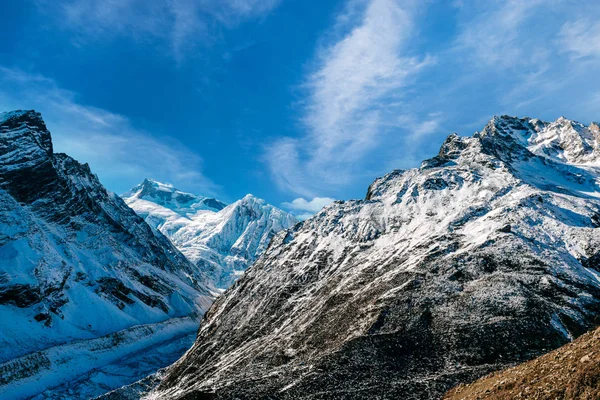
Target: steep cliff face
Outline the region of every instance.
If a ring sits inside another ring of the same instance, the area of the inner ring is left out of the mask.
[[[251,195],[247,196],[230,205],[226,205],[218,200],[179,191],[170,185],[148,179],[123,195],[124,200],[155,229],[166,235],[183,254],[210,277],[217,287],[225,289],[231,285],[259,255],[263,253],[273,236],[280,231],[291,227],[298,222],[293,216]]]
[[[168,370],[159,387],[149,397],[184,399],[216,392],[216,398],[327,399],[401,398],[406,399],[440,398],[450,387],[557,348],[600,323],[600,186],[595,129],[562,119],[552,123],[503,116],[492,119],[483,130],[470,137],[449,136],[437,156],[424,162],[420,168],[393,172],[373,182],[365,200],[336,202],[309,220],[277,235],[263,256],[206,313],[194,347]]]
[[[17,111],[0,114],[0,318],[3,322],[0,334],[1,391],[18,397],[25,393],[33,394],[44,386],[28,387],[27,379],[35,380],[36,374],[66,367],[60,365],[66,358],[51,359],[33,353],[79,339],[93,339],[142,324],[160,323],[176,317],[199,319],[214,298],[206,279],[163,235],[156,233],[118,197],[104,188],[86,164],[81,164],[66,155],[53,153],[51,137],[39,113],[32,111]],[[119,342],[130,340],[123,331],[119,340],[111,345],[117,349]],[[26,391],[10,392],[18,386]],[[29,361],[18,358],[30,356]],[[61,383],[59,379],[49,385]]]

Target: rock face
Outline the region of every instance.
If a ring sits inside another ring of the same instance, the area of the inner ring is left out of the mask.
[[[2,325],[0,332],[0,392],[15,398],[44,389],[39,381],[22,393],[1,385],[14,384],[23,388],[19,380],[45,370],[61,370],[69,357],[54,360],[48,355],[30,355],[37,351],[81,339],[93,339],[142,324],[162,323],[177,316],[198,319],[214,299],[206,279],[163,235],[156,233],[118,197],[104,188],[86,164],[81,164],[66,155],[53,153],[51,137],[39,113],[32,111],[16,111],[0,114],[0,318]],[[136,352],[135,341],[122,331],[110,346],[115,348],[126,341]],[[160,340],[165,340],[173,329],[163,326]],[[146,340],[157,330],[149,327],[145,332]],[[31,358],[10,363],[22,356]],[[60,377],[55,378],[54,385],[62,382]],[[86,346],[78,344],[80,350]]]
[[[373,182],[364,200],[333,203],[311,219],[277,235],[265,253],[206,313],[195,344],[185,356],[169,368],[152,398],[283,399],[439,399],[450,387],[532,358],[564,344],[600,323],[600,196],[597,129],[562,119],[552,123],[503,116],[492,119],[483,130],[470,137],[449,136],[436,157],[425,161],[419,169],[393,172]]]
[[[292,215],[268,204],[263,200],[250,195],[228,206],[218,200],[179,191],[173,187],[147,178],[144,182],[122,196],[127,204],[146,220],[148,224],[168,237],[178,249],[202,271],[206,272],[216,286],[223,289],[229,287],[266,248],[275,234],[281,230],[290,228],[298,222]]]
[[[507,370],[491,374],[471,384],[458,386],[445,395],[444,400],[514,400],[518,399],[553,400],[573,399],[586,400],[595,400],[600,398],[600,328],[594,331],[587,333],[574,341],[550,353],[536,359]]]

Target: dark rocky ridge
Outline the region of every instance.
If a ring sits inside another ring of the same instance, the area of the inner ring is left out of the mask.
[[[53,153],[51,136],[40,114],[34,111],[14,111],[0,115],[0,311],[5,315],[22,317],[22,332],[16,335],[13,328],[0,335],[3,350],[0,354],[0,361],[74,339],[98,336],[139,324],[161,321],[175,316],[198,315],[209,305],[212,297],[208,289],[205,276],[193,265],[161,234],[157,234],[117,196],[107,191],[86,164],[81,164],[67,155]],[[48,328],[40,337],[34,337],[41,324]],[[80,308],[89,309],[87,314],[81,312]],[[8,345],[17,342],[18,346]]]
[[[528,147],[527,138],[545,134],[556,126],[535,120],[497,117],[471,139],[450,135],[436,158],[425,161],[420,169],[397,171],[372,183],[365,200],[334,203],[311,219],[275,237],[267,251],[206,313],[196,342],[191,351],[169,369],[153,395],[173,399],[421,399],[440,398],[449,388],[554,349],[600,324],[600,284],[595,261],[600,253],[600,233],[595,222],[600,208],[597,167],[577,167]]]

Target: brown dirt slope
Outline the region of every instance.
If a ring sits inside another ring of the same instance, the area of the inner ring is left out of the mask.
[[[576,340],[558,349],[538,358],[509,369],[491,374],[467,385],[462,384],[449,391],[445,396],[443,400],[464,400],[487,399],[502,400],[525,399],[545,400],[566,399],[600,399],[600,328],[599,328],[580,337]]]

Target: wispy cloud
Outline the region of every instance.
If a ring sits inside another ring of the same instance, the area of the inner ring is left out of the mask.
[[[216,39],[220,27],[231,28],[248,19],[263,17],[273,10],[281,0],[170,0],[158,1],[134,0],[37,0],[40,10],[54,19],[59,26],[74,31],[77,35],[74,39],[75,44],[82,45],[92,40],[121,36],[131,37],[140,41],[150,41],[158,39],[168,43],[170,53],[178,62],[182,62],[188,51],[192,50],[199,44],[208,44]]]
[[[286,202],[282,203],[282,206],[287,209],[296,212],[296,216],[302,219],[306,219],[318,212],[324,207],[332,203],[334,199],[326,197],[316,197],[311,200],[307,200],[303,198],[297,198],[290,202]]]
[[[417,144],[424,138],[431,134],[439,132],[442,118],[443,118],[443,113],[439,112],[429,112],[426,116],[419,118],[411,114],[404,114],[397,117],[396,126],[403,126],[407,130],[406,138],[408,142],[412,142]]]
[[[310,198],[327,186],[333,189],[348,183],[356,172],[361,160],[380,145],[382,139],[389,132],[387,128],[395,113],[402,107],[402,89],[411,84],[411,78],[426,66],[434,62],[431,57],[412,57],[405,53],[409,36],[414,29],[413,22],[414,5],[410,1],[402,3],[392,0],[372,0],[365,5],[364,1],[351,1],[346,12],[339,16],[337,29],[348,30],[345,35],[335,35],[338,39],[318,51],[315,71],[308,77],[305,85],[309,93],[303,121],[307,134],[300,138],[283,138],[268,148],[268,159],[273,176],[281,188]]]
[[[52,80],[40,75],[0,66],[0,110],[27,109],[35,109],[41,113],[52,133],[55,151],[67,153],[79,161],[89,163],[92,169],[109,188],[118,192],[126,190],[146,177],[172,182],[182,188],[203,193],[214,194],[219,188],[202,174],[202,159],[195,153],[187,149],[180,143],[168,137],[160,137],[136,128],[126,117],[101,109],[79,103],[76,94],[61,88]]]

